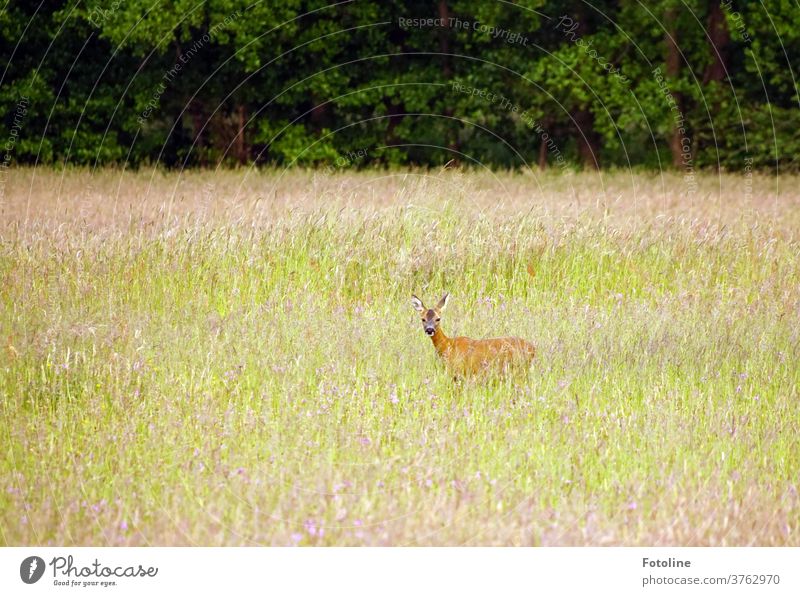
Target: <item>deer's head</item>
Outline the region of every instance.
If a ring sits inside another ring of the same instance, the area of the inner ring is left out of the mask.
[[[421,316],[424,330],[427,335],[433,336],[440,325],[441,317],[442,312],[446,306],[449,296],[446,292],[436,306],[432,309],[427,309],[418,297],[412,295],[412,305]]]

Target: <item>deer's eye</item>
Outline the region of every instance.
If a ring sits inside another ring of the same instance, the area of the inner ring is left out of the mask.
[[[440,318],[436,318],[435,320],[436,322],[440,322],[441,319]]]

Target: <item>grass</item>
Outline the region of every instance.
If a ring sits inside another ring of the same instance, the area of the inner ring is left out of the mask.
[[[0,464],[0,542],[14,545],[800,545],[800,348],[800,197],[798,179],[702,175],[697,196],[685,197],[681,175],[438,172],[290,173],[236,171],[183,173],[11,169],[0,208],[0,410],[3,419]],[[442,324],[446,332],[474,337],[517,335],[534,342],[538,353],[527,383],[451,383],[409,302],[413,292],[431,304],[446,290],[453,294]]]

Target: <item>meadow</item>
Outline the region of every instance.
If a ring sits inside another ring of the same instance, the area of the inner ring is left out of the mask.
[[[7,171],[0,209],[0,543],[8,545],[800,545],[800,178],[702,174],[691,197],[680,173],[407,171],[226,170],[182,172],[20,168]],[[452,296],[441,325],[449,335],[526,337],[538,348],[528,379],[452,383],[409,301],[412,293],[433,304],[447,290]]]

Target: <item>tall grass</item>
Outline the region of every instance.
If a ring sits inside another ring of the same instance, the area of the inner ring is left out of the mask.
[[[800,545],[800,366],[799,179],[701,177],[699,196],[681,197],[681,177],[623,173],[556,175],[426,172],[339,174],[228,171],[185,174],[23,170],[12,170],[0,208],[0,410],[3,419],[0,467],[0,538],[4,544],[129,545],[462,545]],[[528,382],[454,384],[438,361],[409,301],[411,292],[432,303],[445,289],[454,295],[442,322],[447,333],[474,336],[518,335],[534,342],[538,352]]]

